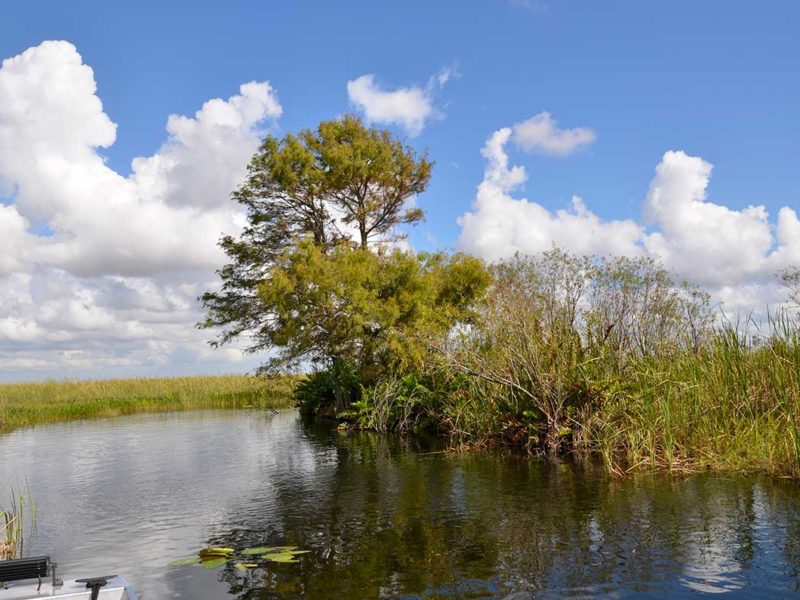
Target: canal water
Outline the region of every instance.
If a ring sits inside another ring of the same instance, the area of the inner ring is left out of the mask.
[[[800,486],[772,479],[705,474],[682,477],[644,475],[622,480],[611,478],[593,463],[549,462],[489,453],[451,454],[421,440],[344,433],[304,425],[295,412],[204,411],[127,417],[41,426],[0,436],[0,505],[4,505],[9,488],[28,485],[38,508],[38,530],[28,551],[51,554],[65,578],[121,573],[132,582],[145,600],[176,598],[199,600],[298,598],[426,598],[695,597],[714,594],[755,598],[793,596],[800,588]],[[245,547],[288,545],[311,551],[294,564],[278,564],[241,572],[230,562],[215,570],[195,565],[169,568],[167,564],[209,545]]]

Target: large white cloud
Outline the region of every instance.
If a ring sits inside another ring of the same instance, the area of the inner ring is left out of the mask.
[[[713,165],[698,157],[693,157],[679,151],[670,151],[665,153],[657,168],[644,207],[644,218],[656,228],[643,242],[647,250],[680,273],[705,284],[714,285],[730,285],[742,283],[763,272],[774,241],[767,211],[763,206],[751,206],[741,210],[734,210],[708,201],[705,195]]]
[[[502,128],[489,137],[482,151],[487,163],[485,173],[470,211],[460,217],[461,233],[457,246],[491,261],[512,256],[515,252],[536,253],[546,250],[554,244],[579,254],[604,255],[648,255],[657,258],[680,278],[700,285],[711,291],[727,312],[763,312],[766,306],[782,302],[786,298],[775,278],[776,271],[793,264],[800,264],[800,220],[793,208],[785,207],[779,210],[777,221],[773,225],[764,206],[752,206],[737,210],[709,201],[706,194],[712,168],[710,163],[680,151],[667,151],[659,163],[644,202],[642,221],[602,219],[586,207],[581,199],[574,197],[570,209],[549,210],[540,204],[512,195],[528,178],[523,166],[510,166],[507,145],[517,134],[516,128]]]
[[[555,244],[581,254],[631,254],[639,252],[639,245],[643,231],[641,226],[631,221],[604,221],[587,209],[580,197],[573,197],[571,208],[551,212],[538,203],[512,197],[512,193],[522,185],[528,177],[523,166],[510,166],[506,146],[512,135],[512,128],[504,128],[495,132],[481,150],[488,163],[471,210],[459,219],[462,230],[458,245],[463,249],[491,261],[511,256],[516,252],[535,254],[549,249]]]
[[[244,222],[240,211],[229,198],[270,120],[281,116],[281,105],[267,82],[247,82],[229,100],[209,99],[193,117],[171,115],[167,122],[167,140],[155,155],[133,159],[131,176],[124,177],[108,167],[100,151],[115,143],[116,126],[102,108],[91,68],[84,64],[76,48],[68,42],[45,42],[3,62],[0,72],[0,192],[13,201],[0,207],[0,377],[14,377],[18,369],[41,369],[49,375],[66,368],[115,366],[134,369],[144,364],[165,364],[177,357],[186,362],[211,361],[223,368],[224,360],[241,358],[237,350],[209,355],[203,341],[209,334],[192,328],[201,315],[196,297],[215,282],[214,270],[225,260],[216,243],[222,232],[236,233]]]

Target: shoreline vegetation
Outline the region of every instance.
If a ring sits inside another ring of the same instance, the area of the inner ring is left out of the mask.
[[[334,366],[311,375],[297,386],[302,411],[312,415],[333,415],[353,427],[381,431],[434,430],[465,447],[506,446],[534,454],[599,455],[610,472],[618,476],[638,471],[666,470],[675,473],[710,470],[758,473],[800,480],[800,320],[796,311],[780,311],[760,322],[728,322],[714,313],[706,295],[691,287],[674,285],[667,272],[651,260],[619,258],[604,260],[578,258],[554,249],[537,258],[521,257],[491,266],[492,280],[469,326],[428,340],[428,355],[413,369],[398,377],[388,372],[368,387],[356,368]]]
[[[143,413],[207,409],[258,408],[271,409],[286,408],[294,405],[292,395],[298,380],[297,376],[257,377],[241,375],[141,378],[98,380],[72,380],[0,384],[0,434],[38,424]]]
[[[415,200],[429,184],[433,162],[386,131],[368,126],[351,114],[279,139],[268,135],[249,164],[246,178],[232,197],[246,212],[247,222],[239,237],[224,236],[219,243],[229,262],[218,271],[221,284],[201,297],[207,315],[198,327],[216,330],[215,347],[237,339],[248,343],[247,351],[270,353],[258,376],[6,385],[0,388],[0,430],[42,422],[147,411],[297,405],[306,417],[336,419],[341,427],[387,432],[431,431],[462,447],[507,446],[534,454],[597,454],[613,474],[662,469],[678,473],[710,468],[800,478],[800,268],[788,266],[780,275],[789,300],[777,313],[730,320],[701,288],[681,281],[651,257],[576,256],[558,248],[488,263],[463,253],[419,252],[401,243],[406,229],[425,217]],[[280,375],[303,370],[308,376]]]
[[[282,373],[302,368],[312,372],[298,384],[295,396],[305,416],[338,419],[342,426],[385,432],[433,431],[463,446],[505,445],[540,454],[597,453],[615,475],[654,468],[680,472],[701,469],[728,469],[800,478],[800,315],[800,268],[786,264],[780,276],[789,300],[777,313],[730,319],[702,288],[680,281],[663,265],[651,257],[577,256],[555,247],[488,263],[463,253],[419,252],[398,242],[424,217],[417,200],[429,183],[434,163],[388,131],[365,125],[358,117],[348,115],[279,139],[269,134],[248,166],[247,176],[231,197],[247,212],[247,224],[239,237],[226,236],[219,242],[229,261],[218,273],[221,285],[202,296],[207,318],[198,326],[216,330],[218,345],[242,338],[253,352],[271,351],[264,373]]]
[[[26,485],[22,490],[11,489],[9,495],[7,506],[0,505],[0,561],[9,559],[22,558],[25,554],[26,540],[30,540],[36,532],[36,507],[29,490]]]

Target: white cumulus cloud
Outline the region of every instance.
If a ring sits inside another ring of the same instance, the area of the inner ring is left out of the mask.
[[[434,105],[434,95],[437,85],[440,89],[451,79],[459,75],[453,66],[441,70],[436,76],[431,78],[427,86],[423,87],[415,86],[401,87],[391,90],[384,89],[375,79],[372,74],[366,74],[347,82],[347,91],[350,102],[361,111],[369,122],[390,125],[394,124],[402,126],[410,136],[419,135],[429,120],[440,115]]]
[[[735,210],[708,201],[705,195],[713,166],[699,157],[692,157],[680,151],[670,151],[665,153],[657,168],[644,207],[644,219],[656,228],[644,241],[645,248],[679,273],[690,275],[694,280],[710,285],[728,285],[741,283],[763,274],[768,267],[768,260],[774,240],[767,210],[762,206],[750,206],[742,210]]]
[[[534,116],[513,126],[513,140],[516,145],[525,151],[535,151],[543,153],[562,156],[570,154],[578,149],[591,143],[596,139],[596,134],[592,129],[584,127],[565,129],[558,128],[557,123],[550,113],[545,111]]]
[[[470,211],[458,218],[462,229],[458,244],[460,248],[492,261],[512,256],[516,252],[534,254],[548,249],[554,244],[578,254],[603,255],[645,255],[655,257],[680,278],[707,288],[727,311],[764,311],[767,304],[773,306],[786,299],[775,278],[776,271],[793,264],[800,264],[800,220],[793,208],[782,207],[774,224],[764,206],[751,206],[738,210],[710,201],[706,193],[712,170],[710,163],[680,151],[666,151],[658,165],[644,201],[642,219],[611,220],[602,218],[590,210],[580,198],[573,197],[570,208],[550,210],[541,204],[514,195],[528,178],[524,166],[510,164],[507,146],[516,136],[516,126],[501,129],[492,134],[483,147],[486,169]]]
[[[512,135],[512,128],[504,128],[495,132],[487,141],[481,152],[488,163],[471,210],[458,219],[462,229],[458,245],[463,249],[491,261],[511,256],[516,252],[534,254],[550,249],[554,243],[579,254],[637,254],[643,230],[641,226],[631,220],[605,221],[587,209],[580,197],[573,197],[571,208],[551,212],[541,205],[523,198],[515,198],[511,194],[522,185],[528,177],[523,166],[510,166],[506,146]]]
[[[131,176],[121,175],[109,167],[99,151],[114,144],[117,127],[103,109],[92,71],[71,43],[51,40],[4,61],[0,70],[0,192],[12,200],[0,208],[0,377],[21,377],[17,370],[25,365],[51,375],[76,367],[135,369],[144,366],[211,362],[223,369],[225,361],[241,359],[238,351],[208,355],[204,342],[210,333],[196,331],[192,325],[202,316],[196,297],[215,282],[214,270],[225,260],[216,243],[223,232],[237,233],[244,221],[240,209],[229,199],[270,121],[281,116],[281,107],[269,82],[247,82],[230,99],[210,99],[192,116],[171,115],[167,120],[167,139],[155,155],[133,159]]]

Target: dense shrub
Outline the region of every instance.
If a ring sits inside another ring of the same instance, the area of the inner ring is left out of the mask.
[[[681,348],[696,348],[710,321],[707,297],[691,287],[675,285],[664,269],[649,259],[620,258],[595,260],[573,256],[556,249],[537,257],[518,257],[493,266],[493,282],[481,306],[475,324],[442,341],[438,351],[445,368],[459,372],[471,380],[469,395],[485,398],[483,410],[499,413],[493,423],[482,416],[476,421],[519,443],[552,451],[585,439],[583,428],[587,414],[602,403],[609,390],[618,387],[620,377],[640,358],[662,355]],[[469,423],[460,423],[457,431],[470,432]],[[467,412],[477,417],[477,409]]]
[[[417,373],[409,373],[402,377],[390,377],[381,381],[377,385],[363,390],[361,399],[353,404],[350,412],[346,415],[360,428],[383,432],[405,432],[418,431],[435,427],[440,397],[443,391],[439,388],[435,392],[432,380]]]
[[[492,443],[509,444],[532,451],[590,451],[599,453],[613,472],[621,473],[644,468],[692,469],[709,467],[756,471],[800,477],[800,324],[796,311],[779,313],[768,323],[714,323],[707,295],[690,286],[676,284],[663,268],[649,259],[614,258],[603,260],[573,257],[555,249],[539,257],[520,257],[492,266],[492,282],[486,294],[472,303],[472,318],[425,340],[429,353],[411,369],[386,372],[376,381],[344,396],[333,393],[343,383],[331,374],[317,374],[301,388],[310,406],[337,405],[336,415],[359,427],[383,432],[437,429],[459,443],[476,446]]]
[[[351,404],[359,399],[361,390],[358,374],[354,365],[347,363],[341,363],[327,369],[313,372],[300,382],[295,389],[294,396],[302,415],[310,417],[335,418],[340,413],[348,408]]]

